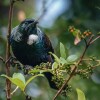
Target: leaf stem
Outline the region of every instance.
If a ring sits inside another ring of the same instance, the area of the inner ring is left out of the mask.
[[[17,86],[11,94],[12,95],[17,91],[19,87]]]

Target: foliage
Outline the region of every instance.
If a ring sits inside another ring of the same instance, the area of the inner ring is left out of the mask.
[[[27,88],[27,87],[29,87],[28,85],[32,82],[32,80],[34,80],[34,78],[36,78],[36,77],[43,77],[43,75],[42,74],[38,74],[38,75],[33,76],[29,78],[27,81],[25,81],[25,76],[22,74],[21,73],[14,73],[12,77],[8,77],[7,75],[0,75],[8,79],[14,84],[21,89],[21,91],[23,91],[26,95],[29,95],[27,94],[27,91],[30,91],[30,88]],[[16,92],[16,91],[14,90]],[[31,87],[32,88],[32,87]],[[27,88],[27,89],[26,88]]]
[[[30,81],[35,80],[33,79],[40,76],[44,76],[41,74],[44,72],[48,72],[48,71],[52,73],[54,76],[52,77],[52,81],[54,81],[58,89],[61,87],[61,92],[63,95],[67,95],[69,90],[69,92],[71,91],[71,87],[69,85],[67,80],[67,82],[64,87],[63,85],[65,81],[66,83],[66,78],[64,78],[69,76],[71,80],[72,75],[73,76],[78,75],[83,77],[84,78],[89,78],[92,73],[93,73],[93,69],[98,66],[100,65],[100,60],[98,60],[94,57],[90,57],[86,59],[83,59],[85,53],[89,45],[90,46],[97,38],[98,40],[98,35],[94,40],[94,35],[90,35],[93,34],[89,31],[86,31],[82,34],[80,30],[79,31],[75,31],[79,29],[77,29],[73,28],[75,29],[72,31],[72,30],[69,26],[69,31],[71,31],[72,33],[75,37],[75,38],[80,38],[80,41],[84,40],[86,45],[85,50],[83,52],[82,56],[78,57],[77,55],[70,55],[68,54],[68,50],[66,50],[64,46],[60,41],[60,57],[56,57],[58,56],[56,55],[55,54],[50,52],[50,54],[54,57],[55,61],[53,64],[49,63],[50,62],[46,63],[41,63],[38,67],[38,65],[33,68],[34,69],[29,70],[29,72],[27,72],[33,76],[26,81],[25,80],[25,76],[24,78],[23,74],[19,73],[14,73],[12,77],[13,78],[6,76],[8,75],[1,75],[4,77],[8,78],[11,82],[17,86],[26,94],[29,90],[28,88],[26,92],[26,90],[27,86],[32,82]],[[77,90],[78,96],[78,100],[83,96],[83,100],[85,100],[85,98],[82,92],[78,89]],[[83,69],[82,67],[81,69],[81,65],[87,61],[90,63],[86,65],[87,67]],[[77,33],[78,34],[80,34],[80,37],[78,37]],[[78,40],[77,44],[79,42]],[[59,94],[60,93],[56,94],[59,95]],[[52,70],[51,68],[52,65]],[[31,93],[30,95],[32,95]]]
[[[11,72],[14,73],[12,77],[10,77],[6,75],[2,75],[2,76],[7,78],[8,79],[14,84],[20,88],[23,92],[24,93],[29,95],[28,92],[30,90],[29,86],[32,81],[39,77],[40,77],[44,78],[42,73],[48,71],[54,74],[54,76],[52,79],[56,84],[58,88],[61,88],[64,83],[65,81],[66,83],[66,78],[68,79],[70,75],[71,77],[73,76],[75,77],[80,76],[80,80],[84,83],[84,81],[83,79],[91,78],[90,77],[93,73],[95,68],[99,66],[100,66],[100,60],[98,59],[99,55],[99,48],[100,50],[99,41],[97,44],[93,45],[92,45],[95,41],[96,40],[100,38],[100,34],[96,34],[99,30],[99,20],[97,21],[95,21],[95,26],[94,23],[94,19],[98,19],[98,13],[93,14],[92,11],[94,12],[94,10],[92,7],[91,12],[90,14],[88,10],[94,5],[90,5],[87,7],[85,6],[82,8],[81,4],[82,6],[82,2],[84,6],[86,4],[88,2],[86,1],[83,3],[83,1],[81,0],[80,1],[76,3],[75,1],[73,9],[77,4],[76,8],[77,7],[76,9],[74,9],[73,19],[69,19],[66,24],[65,22],[67,21],[62,22],[62,17],[58,19],[56,23],[52,29],[46,32],[53,33],[58,33],[58,39],[61,41],[63,41],[63,43],[60,42],[59,51],[57,46],[57,52],[60,51],[60,57],[59,54],[55,54],[51,53],[50,54],[54,56],[55,60],[55,61],[51,66],[51,63],[43,63],[39,65],[38,65],[33,69],[32,69],[27,73],[32,76],[31,77],[30,76],[26,82],[26,78],[23,74],[17,73]],[[61,93],[64,97],[68,96],[68,91],[71,95],[73,87],[70,86],[73,85],[68,82],[63,88],[61,91]],[[81,58],[82,56],[77,54],[79,51],[82,54],[81,50],[85,51],[84,50],[80,48],[86,48],[87,49],[91,44],[92,48],[91,51],[87,54],[92,54],[89,56],[87,55],[83,58],[82,59]],[[79,100],[85,100],[85,98],[84,94],[81,90],[77,89],[78,99]],[[67,34],[71,32],[74,37],[74,45],[76,45],[77,46],[73,46],[73,53],[72,51],[66,43],[70,42],[71,46],[73,43],[71,34]],[[68,30],[70,32],[65,32],[65,28],[70,24],[74,25],[76,26],[80,28],[80,29],[75,28],[74,26],[70,26]],[[91,86],[95,85],[91,82],[88,82],[86,86],[88,86],[87,85],[91,87],[86,91],[92,90],[94,88]],[[1,53],[0,51],[1,56],[3,52],[3,57],[5,55],[4,48],[3,49]],[[77,67],[74,73],[72,73],[75,66],[76,67]],[[76,53],[75,51],[74,51],[78,46],[79,48]],[[4,63],[6,63],[2,57],[1,57],[0,58],[0,60],[4,61]],[[90,98],[92,98],[93,94],[89,94]],[[25,1],[23,0],[13,0],[16,1]],[[92,31],[92,32],[89,30],[84,30],[86,29],[91,29]],[[81,43],[85,42],[85,46]],[[5,42],[6,41],[2,42],[5,46]],[[79,82],[77,82],[77,86],[78,86]],[[85,9],[83,11],[82,13],[82,9]],[[66,39],[67,35],[69,37]],[[77,8],[80,8],[80,9],[77,10]],[[73,82],[73,84],[76,84],[76,83]],[[90,83],[93,84],[93,85],[90,85]],[[94,2],[93,0],[90,2]],[[81,28],[82,30],[82,31],[80,30]],[[0,38],[2,38],[1,35]],[[0,45],[1,47],[2,45],[2,44]],[[96,56],[93,55],[96,54]],[[16,91],[15,91],[16,93],[18,92]],[[98,0],[96,1],[99,2]],[[44,67],[47,66],[49,67]],[[31,95],[32,97],[32,92]],[[75,99],[74,96],[73,98]],[[78,62],[80,61],[80,63]],[[51,67],[52,65],[52,69]],[[98,91],[97,93],[99,93]],[[87,16],[84,16],[85,15]],[[94,18],[93,17],[94,15]],[[59,32],[56,32],[57,31]],[[31,88],[32,90],[32,87]],[[88,84],[89,83],[89,85]]]
[[[78,96],[78,100],[86,100],[84,93],[79,89],[78,88],[76,89]]]

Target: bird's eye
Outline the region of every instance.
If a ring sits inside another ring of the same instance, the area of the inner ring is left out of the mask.
[[[25,22],[25,24],[28,24],[28,22]]]
[[[22,24],[22,27],[24,27],[29,23],[26,22]]]

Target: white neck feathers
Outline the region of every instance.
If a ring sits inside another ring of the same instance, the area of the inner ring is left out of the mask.
[[[28,45],[32,45],[35,41],[36,43],[38,39],[38,36],[33,34],[29,35],[27,42]]]

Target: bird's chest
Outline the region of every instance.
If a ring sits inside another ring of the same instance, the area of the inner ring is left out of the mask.
[[[33,66],[39,64],[37,63],[46,62],[47,58],[47,53],[42,43],[35,44],[31,45],[27,45],[27,44],[23,42],[17,43],[15,41],[12,45],[12,50],[17,59],[24,64],[33,65]]]

